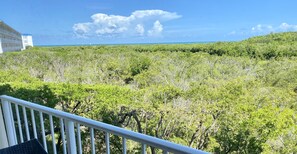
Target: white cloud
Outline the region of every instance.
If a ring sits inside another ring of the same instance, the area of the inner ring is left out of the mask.
[[[280,24],[281,25],[274,27],[276,26],[268,25],[264,25],[258,24],[257,26],[253,27],[252,28],[252,32],[261,33],[277,32],[282,32],[293,31],[297,31],[297,25],[292,25],[285,23],[284,23]]]
[[[152,29],[148,31],[148,36],[156,36],[154,37],[159,36],[160,36],[162,31],[163,31],[163,26],[158,20],[156,21],[155,22]]]
[[[84,34],[90,33],[89,32],[90,30],[89,25],[90,27],[91,23],[77,23],[79,24],[75,24],[73,27],[73,31],[74,30],[76,34],[80,34],[77,36],[84,37],[86,36]]]
[[[160,20],[170,20],[182,17],[176,13],[173,13],[161,10],[136,10],[138,11],[134,11],[131,15],[130,18],[142,19],[145,18],[158,18]]]
[[[280,30],[287,31],[297,31],[297,25],[291,25],[286,23],[282,23],[279,27]]]
[[[140,35],[143,36],[145,31],[144,26],[141,24],[137,24],[135,28],[136,32]]]
[[[274,30],[274,28],[270,25],[266,25],[258,24],[257,26],[253,27],[252,28],[252,32],[268,32],[266,31],[273,32]]]
[[[245,36],[258,35],[267,34],[273,32],[284,32],[293,31],[297,31],[297,25],[293,25],[285,23],[283,23],[278,26],[267,25],[259,24],[247,30],[233,31],[228,34],[229,35],[247,35]]]
[[[95,14],[91,16],[92,22],[78,23],[74,24],[73,27],[74,33],[78,36],[86,37],[95,36],[115,36],[113,35],[122,36],[130,35],[151,36],[160,36],[163,30],[163,27],[161,23],[170,20],[176,19],[182,17],[176,13],[169,12],[161,10],[140,10],[132,12],[130,16],[113,15],[109,15],[101,13]],[[148,27],[148,31],[143,27]]]

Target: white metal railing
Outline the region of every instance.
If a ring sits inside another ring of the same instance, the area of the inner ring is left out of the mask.
[[[127,147],[126,143],[127,139],[132,140],[141,144],[141,153],[146,154],[147,145],[162,150],[164,154],[173,153],[184,154],[182,153],[195,154],[204,154],[205,152],[195,149],[177,144],[171,142],[146,135],[121,128],[86,118],[54,109],[8,96],[2,95],[0,97],[2,104],[2,108],[5,124],[7,134],[8,144],[10,146],[29,140],[33,137],[38,139],[35,117],[36,112],[39,116],[41,133],[41,142],[45,150],[48,151],[48,147],[46,138],[44,120],[43,116],[47,114],[49,116],[50,132],[52,140],[52,150],[48,152],[57,154],[56,145],[54,127],[53,117],[59,119],[60,130],[61,132],[63,153],[77,154],[76,153],[82,154],[83,153],[81,137],[81,126],[89,127],[90,133],[91,150],[92,154],[95,154],[95,141],[94,130],[98,130],[105,133],[105,143],[106,153],[110,154],[110,134],[116,135],[122,138],[122,153],[127,154]],[[31,128],[28,124],[27,110],[30,110],[31,116]],[[22,124],[25,124],[25,136],[23,135]],[[23,115],[22,119],[18,108],[21,107]],[[33,131],[33,134],[29,134],[31,129]],[[15,126],[16,124],[18,128],[18,131]],[[15,121],[14,115],[16,115],[16,119]],[[14,105],[14,111],[12,105]]]

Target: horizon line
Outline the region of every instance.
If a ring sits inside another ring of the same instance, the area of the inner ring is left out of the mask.
[[[101,46],[108,45],[106,46],[111,45],[111,46],[114,45],[155,45],[153,44],[158,45],[160,45],[165,44],[163,45],[170,44],[205,44],[209,43],[224,42],[236,42],[234,41],[193,41],[189,42],[161,42],[157,43],[159,42],[151,43],[101,43],[103,44],[99,43],[92,43],[86,44],[88,43],[80,44],[57,44],[41,45],[34,45],[38,47],[55,46]]]

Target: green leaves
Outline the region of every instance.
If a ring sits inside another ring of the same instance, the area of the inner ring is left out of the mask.
[[[152,45],[106,46],[62,47],[35,47],[20,53],[6,53],[0,56],[0,93],[13,96],[90,118],[169,140],[203,150],[218,153],[296,153],[297,123],[296,119],[297,107],[297,58],[296,33],[283,33],[259,37],[240,42],[222,42],[206,44]],[[131,152],[140,148],[131,143]],[[121,144],[118,138],[116,144]]]

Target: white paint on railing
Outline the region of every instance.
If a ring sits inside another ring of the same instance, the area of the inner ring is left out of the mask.
[[[16,132],[15,127],[14,120],[14,116],[13,115],[11,103],[9,101],[9,109],[10,107],[9,111],[10,109],[11,119],[13,127],[12,129],[13,129],[15,140],[16,143],[18,143]]]
[[[123,150],[123,154],[126,154],[127,152],[126,142],[126,138],[123,137],[122,140]]]
[[[141,146],[141,152],[142,154],[146,154],[146,144],[142,143]]]
[[[43,142],[43,146],[46,152],[48,151],[47,148],[47,146],[45,134],[44,125],[43,114],[40,110],[39,113],[40,117],[40,121],[42,132],[41,130]]]
[[[53,119],[52,115],[49,115],[50,124],[50,128],[52,140],[53,152],[55,154],[57,153],[56,149],[55,136],[54,130]]]
[[[67,145],[68,149],[67,149],[70,154],[75,154],[77,153],[76,148],[75,132],[74,129],[74,122],[69,120],[65,120],[66,131]]]
[[[106,132],[105,135],[106,151],[106,154],[110,154],[110,144],[109,137],[110,137],[109,133]]]
[[[81,138],[80,125],[78,122],[76,128],[77,126],[77,137],[78,149],[78,153],[81,154],[82,154],[82,145]]]
[[[37,139],[37,133],[35,119],[34,110],[32,109],[30,109],[31,112],[32,124],[34,136],[35,139]]]
[[[8,147],[8,144],[6,132],[4,121],[2,114],[1,104],[0,107],[0,149]]]
[[[193,154],[203,154],[207,152],[205,152],[188,147],[177,144],[164,140],[153,137],[128,130],[86,118],[68,113],[60,111],[33,103],[8,96],[0,96],[2,100],[2,106],[9,109],[4,113],[6,117],[4,121],[8,120],[8,123],[6,125],[7,128],[12,128],[13,126],[10,112],[8,104],[8,101],[13,103],[39,112],[40,114],[40,118],[42,133],[43,144],[46,151],[47,151],[47,147],[46,142],[44,126],[43,113],[54,116],[61,119],[65,120],[66,133],[68,153],[75,154],[77,153],[76,141],[74,127],[74,123],[78,124],[77,127],[77,134],[80,129],[80,124],[90,128],[91,143],[91,147],[92,153],[95,153],[94,129],[102,131],[105,133],[106,145],[106,152],[110,154],[109,139],[110,134],[116,135],[123,138],[123,153],[126,154],[127,149],[126,144],[126,139],[132,140],[141,144],[141,153],[146,154],[147,145],[155,148],[163,150],[164,153],[168,153]],[[8,131],[8,135],[15,139],[15,132],[13,131]],[[80,144],[78,149],[81,149],[81,142],[79,142],[80,137],[80,133],[79,133],[78,144]],[[14,139],[8,142],[15,143],[17,142]],[[26,117],[23,118],[26,119]],[[81,153],[81,151],[78,152]]]
[[[24,142],[22,128],[20,117],[19,113],[19,109],[17,104],[15,104],[16,111],[17,117],[18,126],[20,137],[21,143],[23,143]]]
[[[15,130],[13,125],[13,121],[11,115],[12,115],[11,112],[9,105],[9,104],[8,100],[3,100],[2,98],[2,105],[4,116],[5,123],[7,134],[7,135],[9,146],[12,146],[17,144],[17,141],[15,140],[16,136],[16,132],[13,130]]]
[[[67,154],[66,147],[65,135],[64,128],[64,123],[62,118],[60,118],[60,127],[62,140],[63,148],[63,154]]]
[[[30,140],[30,136],[28,124],[27,115],[25,106],[22,106],[24,119],[25,123],[25,127],[27,139],[27,141]]]
[[[94,136],[94,129],[92,128],[90,128],[90,132],[91,144],[91,153],[94,154],[95,154],[95,149]]]

